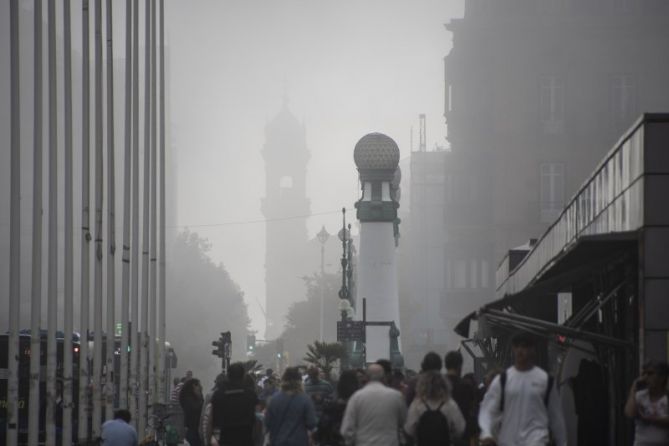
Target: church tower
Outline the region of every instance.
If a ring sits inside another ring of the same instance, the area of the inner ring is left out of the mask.
[[[306,287],[302,278],[304,274],[305,251],[307,244],[306,216],[310,214],[310,203],[306,196],[306,169],[310,155],[306,145],[304,127],[289,110],[285,101],[283,107],[276,117],[267,124],[265,130],[265,142],[262,152],[265,163],[266,187],[265,197],[261,200],[261,209],[266,219],[266,246],[265,269],[266,301],[266,339],[273,339],[280,335],[283,329],[288,308],[292,303],[305,298]]]

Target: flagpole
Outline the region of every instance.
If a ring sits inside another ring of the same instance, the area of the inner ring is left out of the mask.
[[[103,119],[102,80],[102,7],[101,0],[96,0],[95,5],[95,99],[95,148],[96,154],[95,163],[95,241],[94,280],[94,343],[93,374],[91,382],[93,395],[92,437],[97,438],[100,434],[100,424],[102,420],[102,394],[100,386],[102,371],[102,281],[103,251],[102,227],[103,213]]]
[[[160,28],[160,75],[159,79],[160,89],[160,126],[159,130],[160,138],[160,209],[159,224],[160,232],[159,261],[158,265],[159,269],[159,294],[158,353],[159,403],[166,403],[166,397],[168,390],[165,373],[165,336],[166,328],[165,324],[166,316],[166,279],[165,275],[166,271],[165,220],[166,205],[165,194],[166,189],[165,168],[165,72],[164,15],[164,0],[160,0],[160,16],[159,20]]]
[[[32,237],[31,302],[30,385],[29,390],[28,445],[36,446],[38,442],[39,424],[40,390],[41,325],[42,273],[42,268],[43,178],[43,85],[42,62],[43,57],[42,48],[42,0],[34,0],[34,124],[33,189],[33,213],[32,217],[33,229]]]
[[[147,418],[148,367],[149,337],[149,244],[149,234],[150,224],[149,217],[150,155],[150,69],[151,62],[150,45],[150,23],[151,9],[150,0],[146,0],[145,27],[145,54],[144,123],[144,148],[143,205],[142,268],[142,311],[142,339],[140,363],[140,381],[141,385],[139,397],[139,436],[143,436],[146,428]]]
[[[89,0],[82,0],[82,7],[82,160],[82,199],[81,280],[80,311],[80,361],[79,376],[78,413],[78,440],[82,442],[89,439],[88,430],[88,420],[90,400],[88,396],[89,372],[89,356],[88,339],[90,312],[90,244],[91,238],[90,225],[90,89],[89,8]]]
[[[8,365],[7,410],[6,415],[8,420],[6,435],[7,445],[16,445],[18,437],[18,363],[20,300],[20,150],[20,95],[19,38],[19,7],[18,0],[10,0],[10,39],[11,115],[11,142],[10,203],[10,247],[9,302]]]
[[[108,241],[107,258],[107,272],[106,283],[107,287],[106,304],[106,366],[103,371],[104,383],[105,419],[112,419],[115,397],[114,367],[115,345],[115,239],[115,170],[114,107],[113,36],[113,26],[112,22],[113,14],[111,0],[106,0],[106,23],[107,77],[106,81],[107,93],[106,101],[107,109],[107,157],[108,161],[107,168],[107,237]]]
[[[123,183],[124,187],[123,204],[123,230],[122,273],[121,316],[122,323],[120,361],[120,407],[128,408],[128,360],[129,354],[128,349],[129,335],[128,331],[129,313],[130,248],[130,228],[131,158],[131,117],[132,83],[131,45],[132,41],[131,12],[131,0],[126,0],[126,36],[125,59],[125,109],[124,132],[124,176]]]
[[[133,59],[132,63],[133,79],[133,101],[132,106],[133,124],[132,137],[133,141],[132,156],[132,224],[131,257],[131,307],[132,320],[130,338],[131,352],[129,381],[131,394],[129,406],[132,414],[132,423],[136,429],[139,421],[138,404],[138,397],[139,385],[137,376],[139,357],[139,345],[138,332],[140,328],[139,303],[139,227],[139,88],[139,0],[134,0],[133,5]],[[139,431],[141,436],[144,431]]]
[[[62,442],[66,445],[72,444],[73,366],[73,345],[72,341],[73,329],[73,197],[72,174],[72,90],[71,61],[71,7],[70,0],[64,0],[63,5],[64,37],[63,35],[64,53],[64,146],[65,159],[64,166],[65,173],[64,186],[64,277],[64,313],[63,370],[63,433]]]
[[[56,337],[58,304],[58,232],[57,223],[58,201],[58,191],[57,170],[58,166],[57,153],[58,148],[57,123],[57,95],[56,52],[56,9],[55,1],[48,1],[48,47],[49,93],[49,198],[48,253],[47,290],[47,354],[46,377],[46,444],[55,444],[56,428],[55,422],[56,406],[57,341]]]

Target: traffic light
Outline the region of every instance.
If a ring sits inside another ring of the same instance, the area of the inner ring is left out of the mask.
[[[251,354],[255,351],[256,339],[255,335],[253,334],[248,334],[247,337],[247,353]]]
[[[212,342],[212,346],[216,347],[216,349],[212,351],[213,356],[214,355],[222,358],[224,355],[224,345],[221,339]]]

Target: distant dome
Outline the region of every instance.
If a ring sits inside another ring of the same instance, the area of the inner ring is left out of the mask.
[[[400,157],[400,152],[398,146],[392,138],[380,133],[371,133],[362,137],[355,146],[354,153],[354,160],[358,169],[365,170],[395,170],[398,165]]]

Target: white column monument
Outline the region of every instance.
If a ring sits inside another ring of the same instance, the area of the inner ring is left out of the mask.
[[[357,217],[360,222],[360,245],[358,263],[357,302],[357,318],[362,316],[362,298],[366,299],[366,319],[370,322],[393,322],[399,330],[399,305],[397,271],[395,255],[398,225],[397,210],[399,206],[399,177],[398,166],[400,154],[397,144],[388,136],[378,133],[372,133],[366,135],[359,140],[354,149],[354,158],[359,174],[362,190],[362,196],[356,204]],[[382,358],[390,359],[390,326],[368,326],[366,332],[366,362],[372,362]]]

